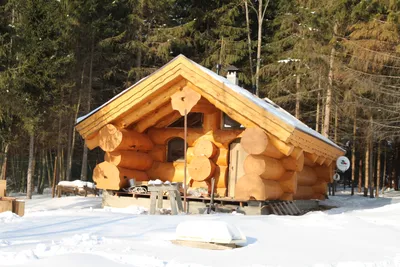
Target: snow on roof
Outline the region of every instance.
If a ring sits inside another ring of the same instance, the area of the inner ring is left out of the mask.
[[[224,77],[217,74],[211,70],[206,68],[199,64],[189,59],[183,55],[179,55],[169,62],[168,64],[176,60],[181,57],[187,60],[196,67],[219,82],[223,84],[235,92],[248,99],[260,107],[279,118],[286,123],[292,126],[297,129],[323,141],[328,144],[337,148],[343,151],[345,151],[329,139],[323,136],[314,130],[309,127],[289,113],[280,107],[271,100],[267,98],[262,99],[251,93],[247,90],[239,86],[232,83]],[[102,105],[97,108],[93,110],[89,113],[77,119],[77,123],[81,122],[85,119],[89,117],[108,104],[127,92],[132,88],[133,88],[153,74],[163,69],[165,65],[159,69],[155,72],[147,76],[128,88],[123,91]]]
[[[188,59],[191,63],[195,65],[210,76],[244,97],[245,97],[260,107],[279,118],[288,124],[296,128],[297,129],[317,138],[339,149],[344,150],[329,139],[323,136],[311,128],[306,125],[302,122],[276,104],[271,100],[267,98],[261,99],[247,90],[239,86],[232,83],[227,79],[204,67],[189,59]]]

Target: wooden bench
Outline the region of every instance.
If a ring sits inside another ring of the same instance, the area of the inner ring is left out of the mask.
[[[154,216],[156,209],[156,204],[158,209],[161,209],[163,205],[163,192],[167,191],[170,200],[171,210],[172,215],[177,215],[178,211],[183,212],[182,200],[180,195],[179,188],[181,185],[181,183],[177,183],[175,184],[171,184],[167,185],[163,184],[159,185],[148,185],[148,190],[151,194],[150,197],[151,201],[150,206],[150,214]]]

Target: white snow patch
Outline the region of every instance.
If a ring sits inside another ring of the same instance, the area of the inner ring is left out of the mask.
[[[151,185],[160,185],[164,183],[160,180],[158,179],[154,180],[152,180],[148,181],[148,184]]]
[[[143,207],[137,206],[130,206],[123,208],[118,208],[106,206],[104,206],[103,210],[106,212],[122,213],[139,215],[142,214],[146,214],[148,211],[148,209]]]
[[[20,219],[21,217],[16,214],[15,214],[10,211],[6,211],[1,213],[0,214],[0,223],[12,223]],[[0,236],[1,238],[1,234]]]
[[[61,181],[57,184],[63,186],[69,186],[73,187],[74,186],[79,188],[83,188],[85,186],[89,188],[93,188],[94,190],[95,186],[94,183],[90,182],[83,181],[79,180],[75,180],[73,181]]]
[[[384,197],[372,199],[356,195],[351,197],[347,191],[339,191],[321,204],[338,207],[324,211],[310,212],[303,216],[238,216],[231,214],[194,215],[180,216],[156,215],[142,215],[120,212],[124,209],[100,208],[102,198],[65,197],[52,199],[50,195],[40,196],[36,195],[32,200],[26,200],[26,213],[24,217],[12,219],[14,223],[0,223],[0,266],[17,266],[64,267],[90,266],[103,267],[128,265],[137,266],[259,266],[304,267],[313,266],[332,267],[349,266],[400,267],[400,252],[399,248],[400,232],[400,191],[385,191]],[[175,246],[170,241],[175,239],[177,226],[184,221],[200,221],[210,240],[220,233],[209,234],[216,231],[213,222],[223,222],[229,225],[235,225],[246,236],[247,246],[230,251],[206,251],[187,247]],[[130,209],[138,211],[145,208],[134,207]],[[0,214],[1,219],[10,215]]]

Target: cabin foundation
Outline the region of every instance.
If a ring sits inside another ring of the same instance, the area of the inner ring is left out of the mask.
[[[216,204],[216,212],[223,213],[231,213],[234,211],[246,215],[268,215],[263,212],[262,207],[270,203],[267,201],[238,201],[226,198],[218,198],[213,200]],[[139,206],[151,209],[150,206],[151,202],[150,195],[128,195],[122,194],[120,195],[104,190],[102,196],[102,208],[106,207],[125,208],[131,206]],[[193,214],[206,214],[208,206],[210,202],[210,198],[202,198],[188,197],[188,213]],[[311,210],[315,210],[319,208],[319,200],[296,200],[292,202],[304,213]],[[171,201],[164,195],[162,206],[166,209],[171,209]]]

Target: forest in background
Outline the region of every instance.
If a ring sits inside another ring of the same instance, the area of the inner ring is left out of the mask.
[[[0,179],[6,179],[10,190],[26,192],[30,198],[33,190],[41,193],[45,187],[51,186],[53,180],[90,180],[93,167],[103,160],[103,154],[97,148],[89,153],[83,141],[74,129],[76,119],[102,104],[118,93],[159,68],[180,53],[214,71],[219,63],[222,67],[222,76],[226,67],[233,65],[240,69],[239,84],[262,97],[268,97],[312,128],[329,137],[345,149],[353,165],[348,174],[360,192],[378,194],[378,189],[384,185],[398,189],[400,170],[400,37],[400,0],[156,0],[0,0]]]

